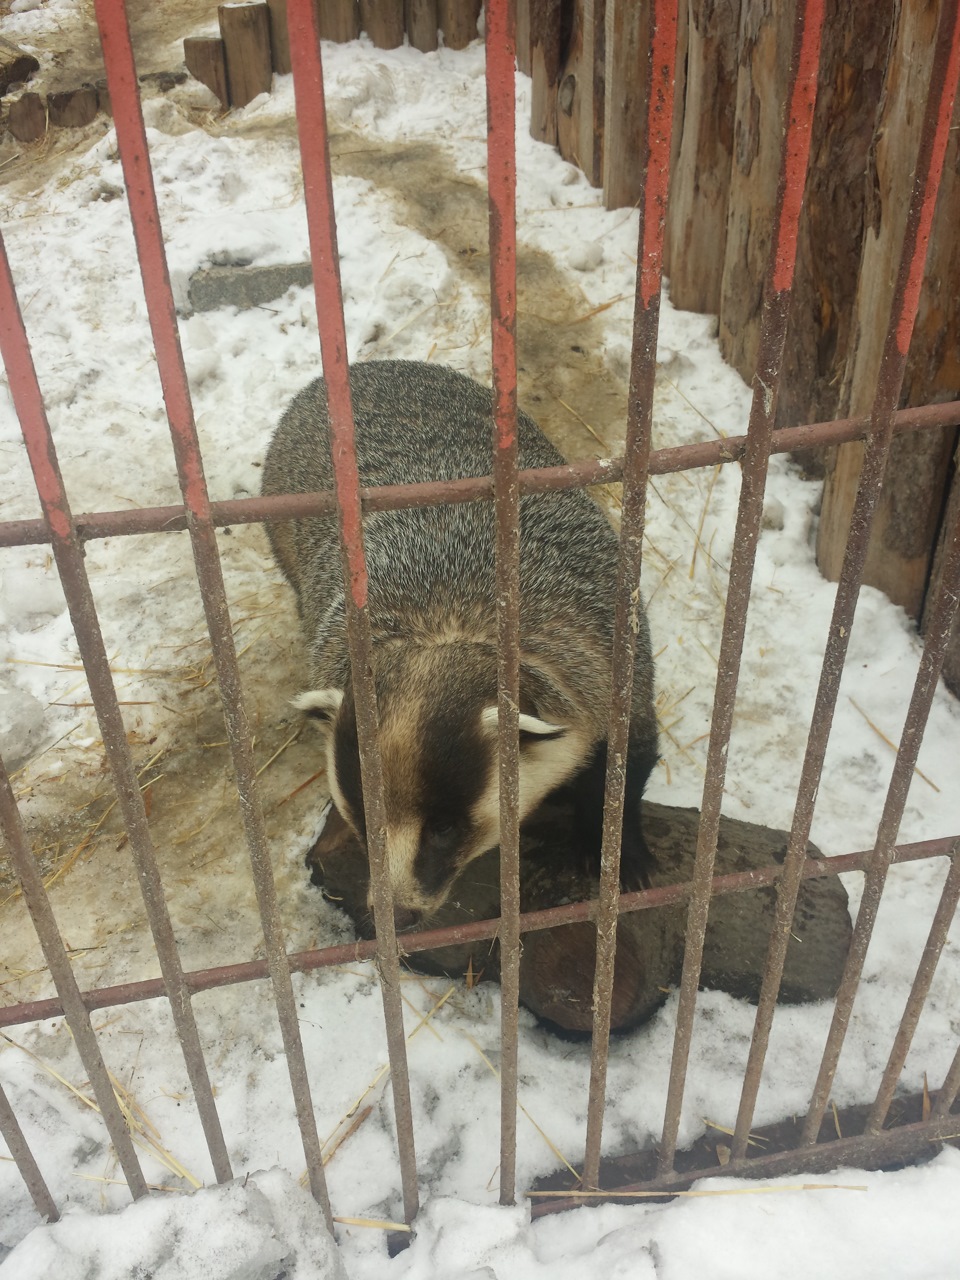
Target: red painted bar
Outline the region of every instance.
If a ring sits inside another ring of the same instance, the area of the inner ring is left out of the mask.
[[[294,995],[288,967],[256,775],[251,736],[245,711],[228,608],[172,296],[139,97],[137,77],[123,0],[94,0],[115,125],[147,307],[207,625],[211,641],[226,724],[291,1087],[313,1196],[321,1205],[328,1224],[333,1226]]]
[[[612,692],[608,731],[594,990],[591,1059],[583,1180],[585,1187],[596,1186],[600,1159],[608,1059],[620,892],[619,888],[620,854],[637,633],[633,621],[641,572],[646,493],[649,472],[666,205],[669,175],[678,12],[677,0],[656,0],[651,14],[651,41],[647,77],[645,162],[638,235],[638,257],[624,469],[624,477],[612,660]]]
[[[288,0],[288,22],[302,166],[324,376],[327,384],[332,452],[343,561],[347,633],[356,712],[378,958],[397,1130],[405,1220],[412,1223],[419,1209],[414,1133],[399,978],[399,957],[391,892],[385,864],[385,817],[370,629],[367,614],[367,575],[363,547],[362,515],[340,278],[317,12],[312,0]]]
[[[696,1007],[730,741],[749,602],[762,519],[764,495],[789,315],[799,220],[808,162],[825,0],[803,0],[797,7],[774,230],[769,264],[741,490],[720,649],[694,872],[695,888],[690,901],[673,1055],[659,1158],[659,1172],[665,1176],[673,1167]]]
[[[779,885],[776,912],[732,1147],[734,1159],[745,1153],[776,1004],[803,861],[813,819],[817,793],[860,588],[873,519],[888,458],[893,415],[899,395],[906,359],[902,346],[904,320],[912,300],[909,322],[912,331],[917,294],[914,286],[922,277],[926,252],[924,221],[942,169],[946,133],[953,107],[960,61],[957,0],[945,0],[935,55],[935,68],[925,109],[925,126],[875,401],[873,406],[871,434],[865,453],[812,716],[782,880]],[[824,1101],[820,1088],[829,1072],[825,1061],[811,1104],[811,1115]],[[849,990],[838,1005],[839,1019],[848,1018],[854,992]],[[807,1132],[807,1141],[815,1141],[812,1119]]]

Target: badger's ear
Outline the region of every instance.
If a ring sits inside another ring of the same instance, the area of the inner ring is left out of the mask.
[[[519,727],[521,744],[526,740],[530,741],[534,740],[557,739],[566,733],[567,726],[550,723],[530,714],[519,713]],[[481,713],[481,725],[491,736],[495,736],[498,728],[498,706],[487,706]]]
[[[321,724],[331,724],[335,718],[343,700],[343,691],[335,688],[305,691],[292,700],[292,705]]]

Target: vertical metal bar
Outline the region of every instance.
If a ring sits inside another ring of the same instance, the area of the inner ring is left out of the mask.
[[[769,267],[764,295],[761,333],[742,476],[742,482],[722,634],[690,906],[688,916],[673,1054],[659,1161],[661,1175],[673,1169],[703,953],[730,738],[751,587],[762,518],[763,503],[793,283],[799,221],[808,162],[825,0],[801,0],[797,8],[785,111],[785,128]]]
[[[514,1204],[515,1197],[520,937],[519,832],[519,642],[520,599],[519,486],[517,476],[516,255],[515,58],[515,12],[510,0],[488,0],[486,15],[487,153],[488,171],[494,436],[493,459],[496,549],[498,657],[498,742],[500,845],[501,1093],[500,1204]]]
[[[211,641],[264,934],[265,945],[294,1100],[313,1195],[321,1205],[328,1224],[332,1223],[306,1066],[257,784],[255,763],[244,705],[225,591],[173,303],[146,140],[124,0],[94,0],[114,118],[148,312],[207,625]]]
[[[878,1133],[882,1129],[937,967],[940,955],[960,900],[960,841],[951,854],[950,867],[911,990],[877,1095],[865,1126],[865,1133]]]
[[[108,758],[164,980],[215,1173],[219,1181],[227,1181],[232,1174],[163,890],[134,766],[85,567],[83,550],[76,534],[4,246],[0,236],[0,344],[14,404],[18,414],[41,505],[51,533],[52,546]]]
[[[134,1199],[145,1195],[148,1189],[134,1149],[130,1133],[118,1103],[108,1071],[102,1058],[88,1012],[85,1006],[36,863],[27,845],[19,813],[2,759],[0,759],[0,824],[10,857],[64,1010],[65,1015],[126,1180]]]
[[[3,1088],[0,1083],[0,1133],[7,1145],[30,1194],[39,1215],[47,1221],[52,1222],[59,1219],[59,1211],[32,1153]]]
[[[933,1118],[942,1122],[945,1121],[950,1113],[960,1091],[960,1046],[959,1044],[956,1053],[939,1092],[936,1103],[933,1109]]]
[[[865,876],[864,888],[821,1065],[800,1140],[810,1144],[817,1139],[847,1029],[899,829],[925,727],[933,701],[960,596],[960,517],[958,513],[934,606],[927,627],[927,635],[878,830],[876,849]],[[955,864],[947,881],[955,907],[957,896],[957,869]],[[952,909],[941,927],[944,936],[949,925]],[[902,1046],[904,1057],[910,1040],[905,1029],[901,1029],[907,1042]],[[942,901],[937,917],[944,913]]]
[[[876,396],[871,416],[871,433],[866,450],[825,652],[801,775],[795,812],[778,892],[776,911],[732,1146],[732,1158],[744,1157],[778,994],[827,745],[860,588],[871,529],[889,451],[892,426],[918,302],[930,230],[956,90],[960,46],[957,39],[958,0],[944,0],[914,186]]]
[[[608,1059],[618,917],[620,853],[635,658],[646,491],[650,458],[664,231],[669,175],[678,12],[677,0],[656,0],[651,13],[651,43],[647,73],[645,156],[638,242],[638,259],[625,456],[612,663],[612,693],[608,734],[594,987],[591,1062],[583,1178],[584,1187],[595,1187],[598,1183]]]
[[[367,607],[367,574],[364,554],[362,516],[339,267],[322,68],[316,9],[311,0],[288,0],[288,19],[299,135],[324,376],[327,384],[332,452],[343,560],[347,633],[356,710],[362,782],[382,996],[396,1120],[405,1218],[411,1223],[419,1208],[413,1123],[400,991],[399,957],[390,886],[385,865],[385,819],[371,635]]]

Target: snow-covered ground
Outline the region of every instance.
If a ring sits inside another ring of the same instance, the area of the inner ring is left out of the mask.
[[[955,1275],[960,1158],[949,1150],[926,1168],[881,1176],[847,1172],[821,1180],[868,1188],[727,1197],[581,1211],[530,1226],[526,1208],[497,1209],[499,1084],[480,1051],[496,1063],[499,990],[458,987],[408,1043],[424,1210],[413,1249],[389,1262],[381,1229],[337,1228],[351,1277],[511,1277],[886,1275]],[[485,126],[482,48],[456,53],[381,52],[364,43],[324,48],[350,357],[432,359],[489,381],[484,208]],[[112,131],[99,123],[37,177],[12,167],[2,227],[74,511],[174,502],[179,498]],[[151,823],[186,967],[239,961],[259,952],[259,928],[234,806],[189,548],[183,534],[92,542],[86,558],[137,761],[150,785]],[[125,981],[157,972],[131,865],[111,816],[92,832],[110,795],[70,623],[47,548],[7,549],[0,560],[0,734],[51,893],[82,987]],[[571,457],[616,453],[622,433],[636,249],[636,216],[606,210],[581,175],[527,136],[529,81],[518,78],[521,400]],[[145,105],[172,281],[182,304],[191,273],[211,263],[299,261],[308,253],[289,77],[244,110],[216,122],[196,85]],[[779,457],[772,462],[730,758],[725,812],[752,822],[789,827],[834,589],[818,576],[811,549],[820,489]],[[648,793],[662,803],[698,806],[740,476],[730,468],[658,478],[650,487],[643,586],[656,650],[664,758]],[[181,333],[212,497],[255,494],[266,441],[286,400],[320,371],[313,295],[295,289],[263,308],[183,315]],[[62,1227],[33,1234],[0,1268],[12,1277],[134,1274],[93,1259],[98,1230],[86,1215],[127,1205],[100,1119],[75,1096],[85,1077],[63,1020],[14,1029],[0,1044],[0,1075],[57,1201],[72,1209]],[[335,1215],[396,1221],[401,1210],[379,993],[368,965],[295,978],[320,1136],[336,1133],[359,1096],[370,1113],[332,1155],[327,1172]],[[921,651],[911,623],[875,590],[862,593],[812,836],[831,855],[872,844],[894,756],[877,731],[897,740]],[[276,1020],[266,983],[197,996],[195,1005],[234,1170],[304,1170]],[[94,1015],[107,1064],[155,1129],[143,1162],[149,1182],[181,1193],[213,1179],[166,1006],[154,1001]],[[893,869],[832,1096],[839,1106],[873,1098],[946,873],[941,861]],[[250,705],[263,764],[298,728],[286,702],[299,686],[295,613],[258,528],[240,527],[219,537]],[[654,443],[659,446],[743,431],[749,392],[718,356],[713,319],[676,312],[664,296]],[[557,1040],[521,1012],[519,1186],[583,1154],[589,1048]],[[262,774],[287,943],[292,950],[350,936],[345,920],[307,884],[301,861],[323,806],[322,783],[287,797],[318,768],[314,747],[302,737]],[[680,1142],[734,1119],[755,1009],[714,991],[700,997]],[[613,1042],[604,1144],[610,1154],[647,1146],[660,1135],[676,1007],[674,996],[647,1027]],[[907,841],[960,831],[960,707],[939,690],[900,834]],[[778,1010],[756,1120],[762,1124],[805,1110],[831,1016],[829,1005]],[[902,1077],[907,1090],[942,1080],[960,1035],[960,953],[955,935],[947,946]],[[5,1003],[47,994],[50,986],[22,902],[0,887],[0,985]],[[1,518],[39,514],[6,383],[0,393]],[[177,1208],[146,1221],[139,1206],[112,1220],[121,1240],[204,1231],[210,1201],[169,1196]],[[37,1218],[12,1162],[0,1157],[0,1255],[31,1233]],[[413,977],[405,984],[411,1033],[452,984]],[[287,1274],[320,1275],[305,1252]],[[276,1229],[297,1235],[293,1208]],[[861,880],[848,878],[854,910]]]

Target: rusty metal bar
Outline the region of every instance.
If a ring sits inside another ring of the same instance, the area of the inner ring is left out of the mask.
[[[489,500],[493,491],[489,476],[422,484],[360,488],[363,513],[445,503],[460,503]],[[272,520],[296,519],[336,510],[332,491],[313,494],[275,495],[211,502],[211,518],[216,527]],[[77,536],[82,543],[101,538],[159,532],[181,532],[187,529],[186,511],[182,504],[108,512],[82,513],[74,517]],[[624,458],[602,460],[589,459],[558,467],[521,470],[518,476],[521,494],[540,493],[618,482],[622,479]],[[744,461],[747,441],[746,435],[653,450],[650,456],[649,475],[659,475]],[[860,417],[779,429],[772,434],[771,455],[802,449],[830,446],[866,438],[871,418]],[[894,414],[892,429],[895,434],[960,426],[960,400],[900,410]],[[41,518],[0,522],[0,546],[42,545],[50,541],[49,529]]]
[[[264,934],[264,939],[296,1112],[303,1142],[311,1190],[323,1209],[328,1225],[332,1223],[308,1078],[258,790],[251,739],[245,711],[228,608],[174,308],[140,103],[124,0],[94,0],[115,125],[147,307],[203,604],[211,641]]]
[[[520,935],[519,790],[519,686],[520,564],[517,417],[516,286],[515,17],[511,0],[487,0],[485,37],[488,137],[487,142],[494,433],[493,438],[498,688],[498,763],[500,844],[501,1088],[500,1162],[499,1202],[508,1206],[515,1202]]]
[[[873,425],[864,458],[805,754],[791,833],[778,892],[776,911],[732,1147],[733,1158],[744,1156],[758,1091],[782,974],[799,885],[799,875],[811,829],[817,793],[860,588],[872,524],[888,456],[892,418],[901,385],[921,285],[927,245],[956,88],[960,43],[956,38],[958,0],[947,0],[942,12],[916,176],[879,380],[872,412]],[[842,998],[852,1006],[853,990]],[[841,1019],[850,1014],[837,1003]],[[820,1084],[812,1108],[820,1104]],[[944,87],[938,104],[936,86]]]
[[[499,918],[403,934],[403,953],[411,954],[435,948],[493,938],[499,930]],[[376,942],[358,941],[288,955],[291,972],[306,972],[375,958]],[[269,977],[266,960],[254,960],[185,973],[185,979],[192,993]],[[81,997],[89,1010],[139,1002],[166,994],[160,979],[145,980],[82,992]],[[598,905],[596,899],[521,914],[521,932],[530,932],[595,919]],[[622,914],[674,905],[689,899],[693,882],[622,894],[619,907]],[[873,854],[872,850],[820,859],[807,859],[802,866],[802,879],[811,879],[865,870]],[[714,877],[713,897],[776,884],[782,871],[778,865]],[[0,1007],[0,1028],[63,1016],[63,1007],[56,997]],[[898,846],[893,860],[898,864],[951,855],[960,835]]]
[[[960,597],[960,515],[959,511],[928,626],[925,643],[877,834],[875,854],[867,869],[863,892],[822,1061],[802,1134],[803,1142],[815,1142],[841,1052],[892,857],[894,845],[913,777],[914,769],[942,667]],[[941,936],[933,935],[924,959],[934,965],[952,916],[945,913],[941,902],[935,927]],[[957,865],[952,866],[948,884],[954,908],[958,897]],[[912,1028],[902,1027],[897,1046],[906,1055]],[[917,1006],[914,1024],[921,1011]],[[896,1080],[889,1083],[891,1094]]]
[[[875,1135],[859,1135],[827,1141],[811,1147],[764,1153],[746,1158],[732,1159],[724,1165],[714,1163],[702,1168],[661,1176],[645,1181],[623,1185],[585,1203],[595,1205],[619,1201],[627,1202],[630,1191],[664,1198],[689,1188],[693,1183],[716,1178],[760,1178],[806,1173],[827,1173],[842,1167],[874,1169],[914,1161],[935,1153],[939,1143],[957,1138],[960,1116],[950,1115],[928,1121],[902,1125]],[[531,1217],[536,1218],[584,1206],[584,1199],[572,1196],[532,1200]]]
[[[951,854],[951,863],[914,981],[875,1101],[866,1121],[866,1133],[877,1133],[882,1129],[936,970],[937,965],[960,899],[960,841]]]
[[[656,0],[651,9],[651,46],[647,63],[643,179],[638,236],[638,254],[625,453],[612,660],[612,693],[608,726],[597,931],[590,1075],[583,1175],[584,1187],[597,1185],[602,1141],[619,911],[621,843],[638,626],[637,622],[650,450],[662,273],[663,242],[669,177],[678,9],[677,0]]]
[[[59,1211],[27,1142],[1,1083],[0,1084],[0,1133],[7,1145],[30,1194],[38,1214],[48,1222],[57,1221],[60,1216]]]
[[[49,526],[53,551],[92,697],[126,830],[167,994],[216,1177],[228,1181],[232,1173],[169,914],[167,908],[142,796],[126,738],[126,731],[112,678],[80,544],[75,535],[69,506],[3,242],[0,238],[0,346],[42,508]]]
[[[146,1194],[148,1189],[132,1141],[131,1135],[119,1105],[90,1020],[89,1012],[85,1006],[36,863],[28,847],[17,807],[4,765],[0,758],[0,827],[48,966],[57,989],[60,1002],[94,1093],[123,1173],[133,1197],[138,1198]]]
[[[371,634],[367,606],[368,581],[364,555],[362,519],[337,243],[317,11],[311,0],[288,0],[288,17],[298,128],[323,367],[328,393],[331,445],[342,552],[346,623],[356,714],[377,949],[395,1112],[405,1220],[412,1223],[419,1207],[413,1121],[400,989],[399,956],[390,886],[385,864],[386,831]]]
[[[735,535],[724,616],[695,861],[673,1052],[659,1159],[660,1174],[671,1171],[676,1150],[704,946],[729,747],[749,601],[760,532],[770,448],[779,389],[796,260],[798,228],[808,162],[825,0],[803,0],[797,5],[789,79],[785,107],[785,125],[769,267],[764,293],[762,321]]]

